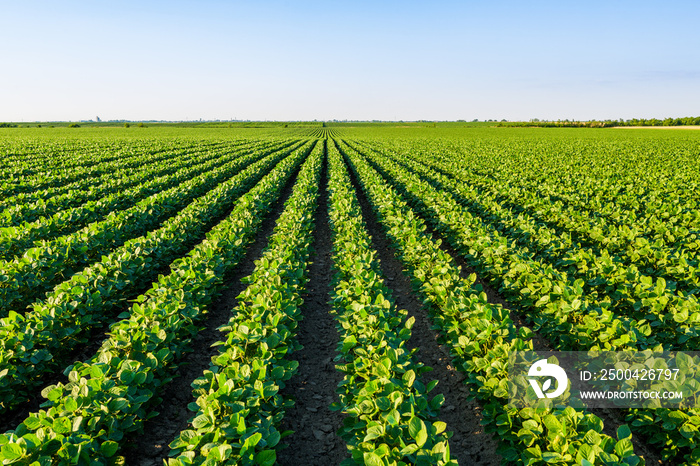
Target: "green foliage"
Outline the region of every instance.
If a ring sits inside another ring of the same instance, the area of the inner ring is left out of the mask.
[[[44,303],[36,304],[31,312],[24,315],[12,312],[2,320],[0,347],[2,358],[0,369],[12,376],[0,380],[0,390],[4,407],[10,407],[25,400],[31,393],[31,388],[42,382],[44,375],[55,370],[65,356],[64,345],[79,338],[92,326],[98,324],[103,315],[110,315],[134,289],[156,278],[155,272],[182,254],[226,212],[230,204],[249,189],[273,166],[291,151],[293,147],[269,155],[269,151],[260,151],[235,159],[231,166],[232,173],[248,165],[245,169],[185,207],[174,217],[166,221],[161,228],[150,232],[145,236],[130,240],[95,264],[57,286]],[[80,319],[75,318],[75,309],[80,309]],[[184,231],[189,235],[178,234]]]
[[[632,226],[617,228],[609,224],[604,235],[590,226],[590,218],[572,209],[562,216],[560,205],[524,191],[516,202],[508,202],[514,193],[501,194],[504,186],[493,184],[495,199],[480,192],[472,174],[452,164],[426,162],[437,169],[429,169],[410,159],[393,154],[388,156],[411,168],[413,174],[383,158],[371,154],[370,159],[432,224],[481,274],[497,283],[503,293],[527,315],[541,334],[549,337],[556,349],[587,351],[591,349],[616,350],[649,348],[693,351],[697,349],[700,304],[695,297],[669,286],[663,275],[679,277],[677,285],[698,289],[697,263],[681,250],[669,250],[659,238],[653,245]],[[627,420],[644,419],[631,424],[636,432],[663,446],[664,456],[690,458],[700,446],[700,437],[693,428],[685,432],[659,428],[659,424],[649,422],[644,410],[631,410]],[[592,249],[583,249],[559,238],[568,231],[578,231],[580,245],[586,233]],[[653,269],[656,279],[643,275],[634,263],[642,266],[651,261],[657,262]],[[544,226],[528,220],[531,211],[550,216]],[[441,173],[459,173],[467,183],[452,180]],[[500,225],[498,229],[491,228],[487,222]],[[441,189],[447,189],[455,195],[446,195]],[[537,180],[540,188],[546,180]],[[677,260],[678,266],[668,267]],[[689,412],[699,414],[695,408]]]
[[[474,274],[469,281],[461,279],[455,261],[424,233],[426,226],[360,154],[345,143],[341,148],[369,199],[388,236],[396,247],[405,268],[411,271],[414,284],[430,306],[434,323],[440,330],[444,344],[449,345],[457,367],[462,368],[475,396],[485,404],[483,424],[488,431],[498,435],[501,442],[499,449],[506,462],[533,464],[544,462],[580,463],[584,458],[592,464],[603,464],[624,460],[628,464],[639,464],[641,460],[626,445],[615,450],[616,442],[602,433],[602,421],[595,416],[569,407],[543,406],[536,411],[506,408],[504,398],[508,398],[507,383],[508,358],[511,351],[532,348],[532,342],[519,335],[508,315],[500,307],[488,303],[480,288],[473,288]],[[429,196],[431,192],[419,179],[397,170],[391,179],[415,197]],[[449,197],[441,192],[439,197],[426,198],[424,203],[440,211]],[[594,435],[603,440],[597,443],[591,441]],[[447,209],[444,218],[453,217]],[[590,459],[580,457],[583,450]]]
[[[603,128],[614,127],[637,126],[679,126],[700,125],[700,117],[687,117],[683,118],[668,118],[661,120],[655,118],[649,119],[643,119],[635,118],[627,120],[609,120],[571,121],[567,120],[547,121],[541,121],[535,118],[527,122],[501,122],[496,126],[515,127],[532,127],[555,128]]]
[[[0,459],[7,460],[6,448],[25,447],[27,460],[45,462],[52,460],[86,465],[100,457],[114,456],[111,441],[120,442],[125,432],[137,430],[142,421],[154,415],[148,408],[156,389],[171,380],[174,374],[173,359],[186,351],[197,328],[196,323],[213,296],[222,289],[222,277],[239,262],[260,226],[264,215],[279,196],[283,185],[310,151],[309,143],[276,165],[258,184],[239,200],[231,214],[207,234],[207,238],[183,257],[171,263],[171,274],[161,277],[147,293],[138,297],[129,314],[110,328],[109,338],[90,361],[75,363],[66,370],[70,381],[45,388],[43,393],[49,400],[43,405],[46,409],[30,415],[10,437],[0,437],[4,444],[0,452]]]
[[[329,146],[329,214],[333,231],[334,288],[331,297],[341,340],[339,345],[338,368],[345,374],[340,386],[340,403],[332,407],[347,414],[339,434],[347,443],[355,464],[397,465],[401,464],[454,465],[455,461],[450,459],[448,442],[449,434],[444,431],[445,425],[437,420],[441,397],[429,398],[428,393],[438,382],[434,381],[425,386],[421,381],[421,374],[429,370],[414,359],[404,343],[410,338],[413,318],[406,320],[407,311],[396,309],[390,291],[384,282],[367,232],[362,221],[361,211],[336,146],[332,142]]]
[[[173,458],[167,463],[171,466],[206,464],[213,460],[248,464],[271,465],[275,463],[280,440],[286,434],[279,431],[280,423],[285,411],[293,402],[282,397],[279,391],[297,370],[298,362],[287,360],[287,355],[297,347],[293,339],[301,311],[302,295],[307,281],[306,275],[321,168],[324,153],[323,144],[318,143],[302,168],[292,195],[288,200],[267,246],[252,275],[244,280],[250,284],[238,297],[238,303],[229,321],[221,330],[225,332],[225,339],[217,343],[220,353],[212,358],[210,370],[192,383],[197,400],[192,428],[181,432],[171,444]]]
[[[194,382],[193,423],[170,444],[176,451],[171,464],[274,463],[285,453],[281,421],[291,402],[280,390],[298,367],[288,356],[298,347],[293,338],[303,297],[323,147],[329,150],[329,210],[333,235],[333,307],[340,337],[336,363],[343,376],[335,409],[344,411],[347,420],[338,432],[352,453],[348,464],[451,464],[448,427],[438,420],[442,399],[429,394],[437,381],[425,380],[427,369],[405,345],[414,324],[395,304],[380,272],[344,162],[352,169],[427,309],[437,332],[482,408],[484,429],[497,437],[505,464],[644,464],[633,452],[639,440],[657,450],[668,464],[697,464],[700,460],[700,412],[696,409],[627,410],[616,433],[587,411],[555,406],[518,410],[505,406],[508,352],[531,347],[534,334],[556,349],[637,349],[698,350],[700,320],[698,133],[691,131],[607,131],[483,128],[495,122],[345,124],[338,122],[249,127],[176,130],[151,123],[148,133],[96,127],[88,131],[17,129],[0,136],[0,401],[2,414],[24,402],[69,363],[71,353],[97,325],[114,321],[105,343],[90,360],[69,365],[68,381],[43,388],[44,409],[30,414],[16,430],[0,436],[0,462],[7,464],[119,464],[124,434],[138,430],[153,413],[162,386],[176,375],[178,358],[186,351],[212,298],[222,289],[222,278],[236,265],[282,187],[310,153],[273,235],[233,313],[208,371]],[[428,226],[518,310],[534,329],[516,328],[504,307],[492,304],[472,279],[463,279],[455,262],[427,232]],[[668,119],[643,123],[673,126],[684,123]]]

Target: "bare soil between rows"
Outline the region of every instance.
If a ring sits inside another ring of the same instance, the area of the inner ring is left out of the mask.
[[[281,391],[284,396],[295,400],[295,405],[285,413],[281,430],[293,430],[293,434],[284,440],[290,446],[277,454],[278,464],[285,466],[296,466],[300,465],[317,466],[336,465],[350,456],[345,443],[336,433],[341,427],[344,416],[341,412],[329,410],[331,403],[339,401],[335,391],[343,378],[341,371],[336,370],[333,360],[340,337],[335,326],[335,320],[330,313],[331,307],[329,303],[331,287],[332,243],[328,213],[327,164],[325,162],[320,185],[320,198],[316,212],[312,259],[308,273],[309,279],[302,309],[302,318],[297,328],[297,341],[304,347],[291,356],[300,362],[298,371]]]

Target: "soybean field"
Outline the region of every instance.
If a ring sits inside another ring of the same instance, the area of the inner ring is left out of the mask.
[[[0,462],[15,465],[439,465],[700,465],[700,409],[587,409],[551,404],[544,408],[517,409],[508,405],[508,360],[512,351],[529,349],[558,351],[627,350],[700,351],[700,132],[611,129],[517,128],[330,124],[316,127],[214,128],[2,128],[0,136]]]

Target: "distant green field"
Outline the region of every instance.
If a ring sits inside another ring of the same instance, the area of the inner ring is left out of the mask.
[[[700,351],[700,131],[495,127],[496,122],[269,123],[161,125],[0,128],[0,428],[0,460],[7,464],[138,464],[142,454],[160,460],[171,456],[171,464],[303,464],[302,451],[325,451],[330,464],[467,464],[476,448],[485,464],[700,464],[700,409],[680,404],[676,409],[623,409],[613,415],[548,403],[535,410],[507,407],[509,354],[516,349]],[[445,367],[432,373],[424,371],[430,356]],[[324,342],[305,353],[299,342]],[[687,400],[700,396],[700,387],[689,386]],[[409,313],[396,302],[418,302]],[[437,358],[436,340],[450,353]]]

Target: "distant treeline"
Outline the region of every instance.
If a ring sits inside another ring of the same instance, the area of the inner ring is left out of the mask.
[[[649,119],[611,120],[572,121],[568,120],[546,121],[542,121],[535,119],[528,122],[499,122],[497,126],[518,127],[586,127],[595,128],[614,127],[637,126],[681,126],[700,125],[700,117],[687,117],[683,118],[667,118],[662,120],[654,118]]]

